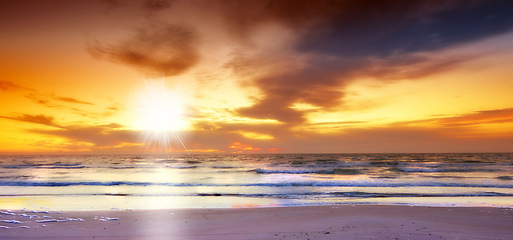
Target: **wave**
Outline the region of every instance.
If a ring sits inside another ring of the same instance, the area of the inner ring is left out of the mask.
[[[175,169],[194,169],[199,167],[197,166],[165,166],[166,168]]]
[[[362,181],[344,181],[322,182],[311,181],[305,182],[287,182],[265,183],[247,183],[243,184],[229,183],[225,184],[205,183],[177,183],[155,182],[138,182],[122,181],[100,182],[67,182],[45,181],[0,181],[0,186],[40,187],[57,187],[80,186],[118,186],[122,185],[131,186],[158,186],[181,187],[257,187],[452,187],[475,188],[513,188],[513,184],[503,184],[499,185],[491,183],[487,184],[454,183],[448,182],[411,182],[407,183],[403,182],[384,182]]]
[[[357,175],[362,173],[358,170],[354,169],[345,169],[339,168],[331,169],[309,170],[279,170],[263,169],[259,168],[254,170],[256,173],[261,174],[325,174],[346,175]]]
[[[390,171],[396,172],[413,173],[460,173],[481,172],[498,172],[503,170],[497,169],[469,169],[471,168],[463,169],[439,168],[434,167],[430,168],[418,168],[398,167],[394,167],[387,169]]]
[[[9,169],[25,169],[29,168],[40,169],[77,169],[86,168],[88,167],[80,164],[14,164],[12,165],[0,165],[0,168]]]
[[[171,194],[137,193],[133,194],[125,193],[118,193],[114,194],[110,193],[91,193],[69,194],[32,194],[10,195],[0,195],[4,197],[7,196],[11,197],[20,196],[70,196],[103,196],[126,197],[181,197],[185,196],[208,197],[244,197],[267,198],[296,199],[312,197],[319,198],[346,197],[344,198],[407,198],[430,197],[513,197],[512,193],[490,192],[456,193],[387,193],[365,192],[355,191],[348,192],[305,192],[283,193],[228,193],[216,192],[180,194]],[[7,214],[6,212],[0,212],[0,213]]]
[[[211,168],[216,169],[230,169],[235,168],[237,167],[229,166],[211,166]]]

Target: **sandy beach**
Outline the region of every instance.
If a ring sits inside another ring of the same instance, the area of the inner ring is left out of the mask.
[[[401,206],[340,205],[334,206],[255,208],[148,210],[89,211],[75,212],[15,211],[2,210],[0,217],[0,239],[504,239],[510,239],[513,234],[513,209],[490,208],[418,207]]]

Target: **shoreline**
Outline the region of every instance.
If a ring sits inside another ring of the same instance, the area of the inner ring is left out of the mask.
[[[36,211],[16,211],[8,212],[3,210],[0,214],[0,225],[8,228],[0,227],[0,239],[53,239],[57,238],[74,239],[238,239],[415,239],[507,239],[513,235],[513,209],[494,207],[435,207],[376,205],[330,205],[328,206],[298,206],[247,208],[207,208],[144,210],[73,211],[56,212]]]

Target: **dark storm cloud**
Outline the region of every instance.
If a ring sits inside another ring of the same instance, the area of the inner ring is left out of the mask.
[[[144,28],[138,28],[133,36],[116,44],[104,44],[97,42],[88,44],[88,51],[94,56],[107,59],[114,62],[125,64],[132,66],[149,73],[158,75],[171,76],[182,74],[197,63],[199,59],[199,55],[196,49],[198,41],[198,37],[195,31],[191,28],[184,25],[172,24],[165,24],[153,22]]]
[[[513,7],[513,2],[501,0],[495,1],[457,1],[360,1],[344,11],[338,12],[328,19],[322,20],[324,24],[306,35],[305,40],[300,44],[299,48],[306,51],[313,51],[331,55],[342,55],[350,57],[371,56],[388,56],[393,54],[435,50],[450,46],[475,40],[510,31],[513,26],[513,16],[510,11]]]
[[[304,112],[290,108],[295,103],[308,103],[329,110],[343,103],[344,87],[356,78],[369,76],[384,80],[414,79],[449,70],[470,59],[468,56],[440,58],[420,54],[432,51],[437,51],[510,31],[513,27],[513,15],[508,11],[513,8],[513,2],[509,1],[384,1],[286,1],[225,1],[221,8],[225,15],[230,32],[244,41],[249,41],[252,31],[265,24],[278,23],[293,30],[297,38],[291,48],[304,57],[303,67],[259,77],[253,81],[254,85],[262,91],[263,98],[257,100],[253,106],[239,109],[238,113],[247,117],[276,119],[280,121],[294,124],[305,122]],[[244,64],[231,64],[227,65],[237,72]],[[267,62],[261,59],[257,61],[246,59],[247,62]],[[236,61],[242,61],[238,55]]]
[[[303,0],[284,0],[280,1],[224,1],[221,5],[226,15],[227,23],[231,28],[233,33],[244,36],[257,25],[268,22],[279,22],[294,29],[303,36],[297,47],[301,51],[311,51],[329,55],[349,57],[376,56],[385,56],[402,53],[434,50],[510,31],[513,26],[512,2],[507,0],[486,1],[444,0],[420,0],[416,1],[398,0],[385,1],[375,0],[321,0],[317,1]]]

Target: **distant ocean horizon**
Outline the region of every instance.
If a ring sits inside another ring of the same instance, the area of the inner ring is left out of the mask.
[[[69,155],[0,155],[0,209],[63,210],[157,209],[172,208],[216,208],[302,206],[344,204],[376,204],[422,206],[513,207],[513,153],[352,153],[330,154],[159,154]]]

